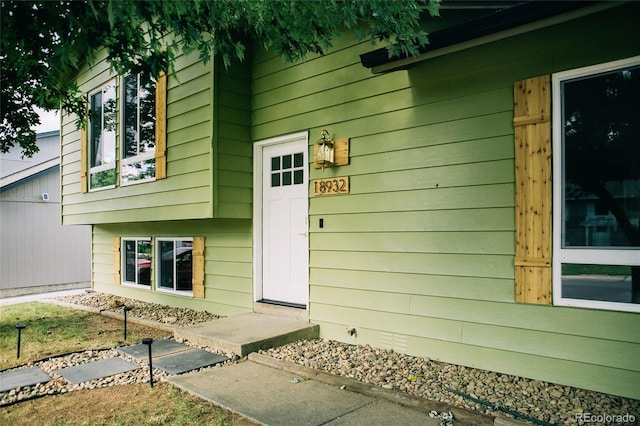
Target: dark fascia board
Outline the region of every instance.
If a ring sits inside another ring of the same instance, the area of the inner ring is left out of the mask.
[[[504,8],[458,24],[429,33],[429,44],[420,48],[420,54],[430,52],[464,42],[548,18],[601,2],[602,1],[548,1],[530,0],[512,4],[506,4]],[[389,58],[387,47],[385,47],[360,55],[362,65],[367,68],[373,68],[406,58],[406,56]]]

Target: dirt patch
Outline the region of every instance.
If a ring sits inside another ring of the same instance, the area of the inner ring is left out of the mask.
[[[86,391],[77,391],[61,395],[49,396],[5,407],[0,412],[0,424],[23,425],[105,425],[109,424],[128,425],[153,424],[160,425],[256,425],[247,419],[187,393],[167,383],[156,383],[152,389],[148,384],[139,384],[104,388]]]

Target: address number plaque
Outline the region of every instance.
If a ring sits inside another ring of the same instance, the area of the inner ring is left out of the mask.
[[[347,176],[345,177],[338,177],[321,179],[317,179],[313,181],[313,187],[314,195],[328,195],[345,194],[349,193],[349,177]]]

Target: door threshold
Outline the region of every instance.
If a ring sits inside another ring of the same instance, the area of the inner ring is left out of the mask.
[[[305,305],[285,303],[262,299],[254,303],[254,312],[298,321],[308,322],[309,318],[309,313]]]
[[[278,301],[267,299],[262,299],[257,302],[261,303],[273,305],[280,306],[297,309],[306,309],[306,305],[304,304],[298,304],[287,302]]]

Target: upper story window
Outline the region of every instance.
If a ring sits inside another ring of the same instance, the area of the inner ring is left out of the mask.
[[[111,82],[89,95],[89,124],[88,133],[90,166],[89,173],[89,186],[91,190],[115,187],[116,181],[116,89],[115,80]]]
[[[640,312],[640,56],[629,59],[560,73],[554,76],[554,248],[554,300],[556,304]]]
[[[88,125],[86,131],[80,131],[80,191],[84,193],[97,190],[115,188],[118,180],[118,169],[120,174],[120,184],[124,186],[130,184],[164,179],[167,175],[166,104],[167,78],[166,74],[162,73],[154,80],[146,81],[135,74],[117,78],[116,90],[116,78],[88,95],[89,104]],[[116,135],[119,140],[119,154],[117,154]],[[118,92],[120,100],[115,99]]]
[[[131,74],[123,77],[122,92],[122,122],[121,185],[133,183],[154,180],[156,168],[155,157],[156,144],[155,137],[156,108],[155,101],[155,81],[144,84],[138,74]]]

